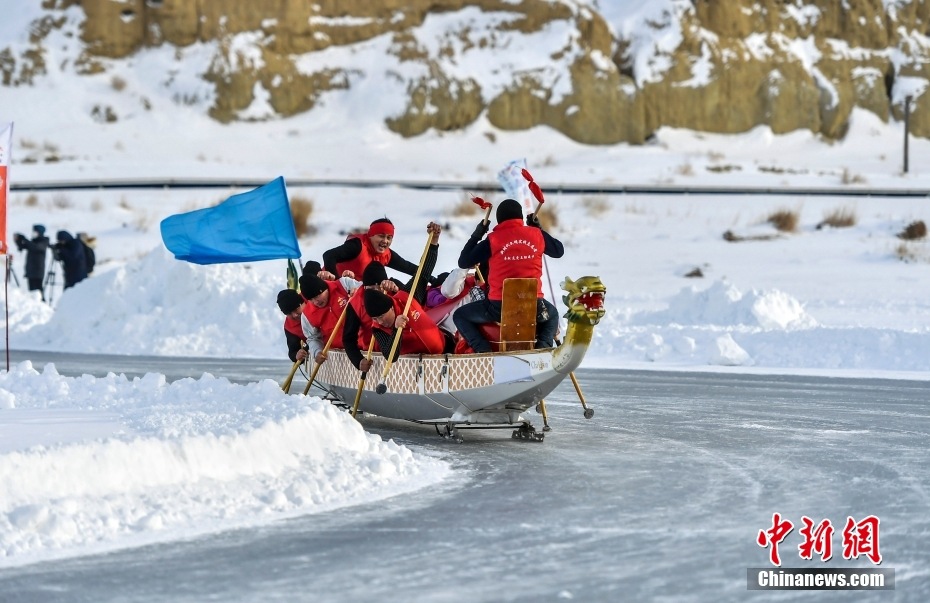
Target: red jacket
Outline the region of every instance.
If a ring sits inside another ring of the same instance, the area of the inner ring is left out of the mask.
[[[311,324],[321,331],[321,339],[325,342],[329,340],[346,306],[349,302],[349,295],[338,279],[333,281],[324,281],[329,290],[329,303],[324,308],[319,308],[309,301],[304,305],[303,313]],[[331,348],[343,349],[342,336],[342,324],[332,341]]]
[[[354,274],[356,279],[361,279],[363,272],[370,262],[376,261],[386,266],[390,261],[392,256],[390,248],[381,253],[376,253],[367,234],[354,234],[348,236],[346,240],[356,238],[361,241],[361,251],[354,259],[336,264],[337,272],[336,277],[341,276],[345,270],[351,270]]]
[[[305,336],[302,329],[301,320],[291,318],[290,315],[285,315],[284,328],[285,332],[289,333],[297,337],[301,340],[305,340]]]
[[[363,353],[367,352],[369,346],[371,342],[371,332],[374,324],[372,319],[368,314],[364,307],[364,291],[360,288],[358,293],[352,296],[349,303],[358,317],[360,325],[359,328],[357,342],[359,348]],[[380,351],[376,340],[373,350]]]
[[[543,297],[542,284],[542,260],[545,248],[545,242],[541,229],[524,225],[521,219],[512,219],[499,223],[488,235],[488,240],[491,250],[491,256],[489,262],[489,271],[493,278],[489,282],[488,299],[500,301],[502,297],[503,281],[508,278],[536,278],[538,286],[537,297]]]
[[[443,350],[445,341],[439,328],[415,299],[411,301],[410,309],[407,315],[408,323],[402,332],[400,344],[400,354],[441,354]],[[405,291],[398,291],[392,298],[395,314],[401,316],[410,295]],[[375,323],[373,327],[391,333]]]

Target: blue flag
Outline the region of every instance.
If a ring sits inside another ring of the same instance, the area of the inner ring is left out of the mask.
[[[178,259],[198,264],[228,263],[301,257],[283,177],[278,178],[254,190],[232,196],[215,207],[170,216],[161,222],[161,234],[165,245]]]

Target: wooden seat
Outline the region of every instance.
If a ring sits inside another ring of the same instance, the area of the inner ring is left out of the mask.
[[[500,338],[498,342],[499,351],[518,351],[534,349],[536,338],[536,326],[538,279],[532,278],[510,278],[504,280],[503,289],[500,328]]]

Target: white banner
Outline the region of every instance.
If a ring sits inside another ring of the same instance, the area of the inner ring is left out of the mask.
[[[528,187],[528,182],[522,174],[522,170],[527,168],[525,159],[510,161],[507,166],[498,173],[498,179],[503,187],[507,197],[520,202],[525,211],[532,212],[535,208],[532,195]]]

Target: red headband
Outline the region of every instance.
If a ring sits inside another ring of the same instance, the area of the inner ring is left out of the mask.
[[[384,235],[388,235],[393,236],[395,231],[394,225],[388,222],[376,222],[371,224],[367,234],[367,236]]]

